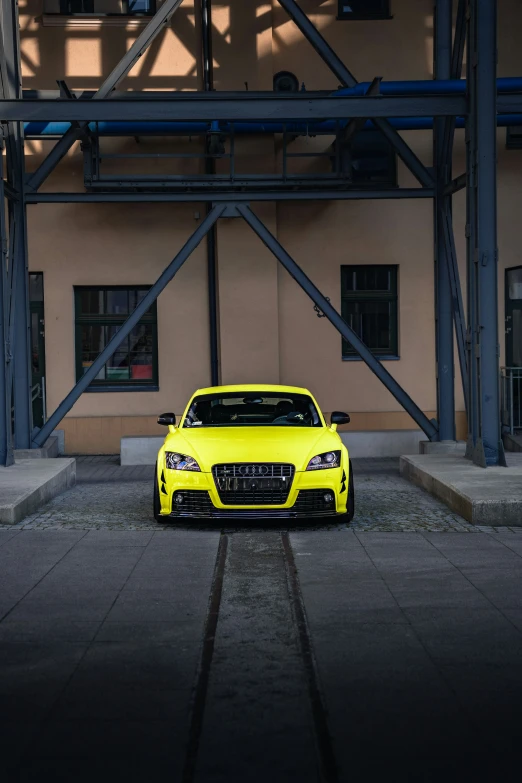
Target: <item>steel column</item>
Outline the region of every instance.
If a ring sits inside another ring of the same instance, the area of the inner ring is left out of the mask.
[[[148,24],[102,84],[99,90],[92,97],[92,101],[108,97],[120,82],[129,72],[153,41],[180,5],[183,0],[165,0]],[[76,141],[82,134],[82,129],[88,122],[84,122],[80,127],[71,127],[57,143],[36,171],[28,179],[27,188],[31,190],[37,190]]]
[[[294,0],[279,0],[279,2],[319,55],[344,86],[353,87],[358,83],[356,79]],[[428,187],[433,184],[433,179],[430,173],[400,135],[389,123],[385,118],[374,119],[375,125],[387,139],[409,169],[423,186]],[[369,115],[361,114],[360,117]]]
[[[14,439],[16,448],[29,448],[31,443],[32,419],[31,375],[30,366],[30,317],[29,310],[26,208],[23,195],[25,170],[23,123],[8,123],[7,177],[9,183],[19,198],[9,204],[10,232],[10,248],[8,277],[11,289],[9,340],[14,327],[13,341],[14,385],[13,389],[15,434]],[[3,48],[7,75],[2,77],[4,95],[8,94],[10,98],[23,102],[22,93],[18,10],[17,0],[2,0],[1,9]],[[9,378],[12,371],[9,367]]]
[[[470,0],[470,48],[467,59],[471,62],[469,83],[473,98],[473,116],[467,121],[475,129],[472,138],[475,148],[476,181],[471,202],[474,236],[473,251],[474,277],[473,281],[474,317],[472,356],[477,356],[478,419],[478,432],[472,432],[473,447],[473,460],[484,467],[506,464],[501,437],[499,379],[498,304],[498,286],[496,144],[496,115],[497,7],[496,0]]]
[[[8,238],[5,218],[6,210],[3,173],[3,139],[2,132],[0,128],[0,466],[8,466],[14,463],[13,453],[11,407],[12,389],[8,371],[8,366],[10,359],[7,338],[9,329],[8,316],[9,312],[8,301],[9,297],[7,273],[7,258]]]
[[[107,344],[104,349],[39,431],[33,441],[35,447],[41,446],[107,362],[115,352],[121,343],[130,333],[167,285],[173,278],[226,208],[226,205],[218,205],[212,209],[175,257],[170,263],[133,312]]]
[[[217,227],[215,223],[207,234],[207,274],[209,317],[210,366],[211,374],[211,385],[215,386],[219,384],[218,295],[217,268]],[[202,47],[203,82],[204,90],[209,93],[214,89],[213,78],[211,0],[201,0],[201,25]],[[205,141],[207,156],[205,160],[205,173],[210,176],[215,175],[215,159],[209,156],[211,136],[207,134]],[[206,213],[209,214],[212,208],[211,202],[206,202]]]
[[[439,436],[441,440],[456,440],[455,415],[455,383],[453,337],[453,311],[447,251],[444,230],[444,216],[447,206],[448,198],[443,195],[444,187],[450,178],[449,161],[445,161],[443,144],[445,124],[444,118],[434,118],[434,148],[433,157],[436,174],[437,194],[434,203],[435,286],[436,361],[437,397],[437,416],[439,424]],[[452,46],[452,0],[435,0],[434,19],[434,79],[449,79],[451,70]]]
[[[438,440],[438,431],[436,425],[426,417],[422,411],[393,377],[375,357],[371,351],[362,341],[287,252],[262,222],[251,210],[249,206],[242,204],[237,204],[236,209],[268,248],[343,337],[349,342],[359,355],[400,404],[424,432],[430,440]]]

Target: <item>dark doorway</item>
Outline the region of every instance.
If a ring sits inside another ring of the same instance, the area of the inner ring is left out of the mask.
[[[31,352],[33,425],[39,427],[43,426],[46,414],[45,407],[45,347],[44,324],[44,304],[43,273],[29,273],[29,287],[31,330]]]
[[[505,288],[506,348],[506,380],[508,384],[508,398],[512,410],[513,426],[518,429],[522,427],[522,266],[506,269]]]

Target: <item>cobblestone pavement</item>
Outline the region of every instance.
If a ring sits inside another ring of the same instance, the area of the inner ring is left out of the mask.
[[[149,466],[121,467],[117,456],[77,456],[77,484],[75,488],[58,497],[16,526],[0,526],[7,529],[107,529],[169,531],[185,526],[191,529],[209,529],[209,524],[194,523],[182,525],[170,522],[160,526],[152,519],[152,486],[153,468]],[[397,459],[361,459],[353,461],[356,493],[356,516],[350,527],[353,531],[400,532],[494,532],[498,530],[522,533],[522,528],[498,528],[486,526],[473,526],[423,490],[414,486],[399,475],[399,463]],[[275,525],[279,529],[317,528],[317,524],[279,524]],[[347,529],[346,523],[322,525],[322,529]],[[217,522],[212,529],[219,529]]]

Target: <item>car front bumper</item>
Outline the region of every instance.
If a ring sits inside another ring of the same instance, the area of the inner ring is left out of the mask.
[[[173,518],[231,518],[248,520],[265,519],[278,519],[335,517],[346,513],[348,479],[343,482],[344,472],[342,468],[324,470],[300,472],[295,473],[286,503],[281,505],[251,505],[245,506],[225,505],[221,502],[213,477],[211,473],[165,471],[165,482],[160,482],[161,516]],[[333,503],[324,503],[324,497],[327,493],[333,495]],[[177,502],[181,494],[181,502]]]

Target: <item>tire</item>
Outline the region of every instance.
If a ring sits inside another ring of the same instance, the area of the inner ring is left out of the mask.
[[[354,482],[353,477],[353,470],[351,462],[349,468],[349,477],[348,492],[347,507],[346,522],[349,524],[353,520],[355,512]]]
[[[163,523],[163,519],[160,514],[161,504],[160,506],[159,490],[157,474],[157,464],[156,464],[154,476],[153,504],[153,515],[156,521],[156,522]]]

